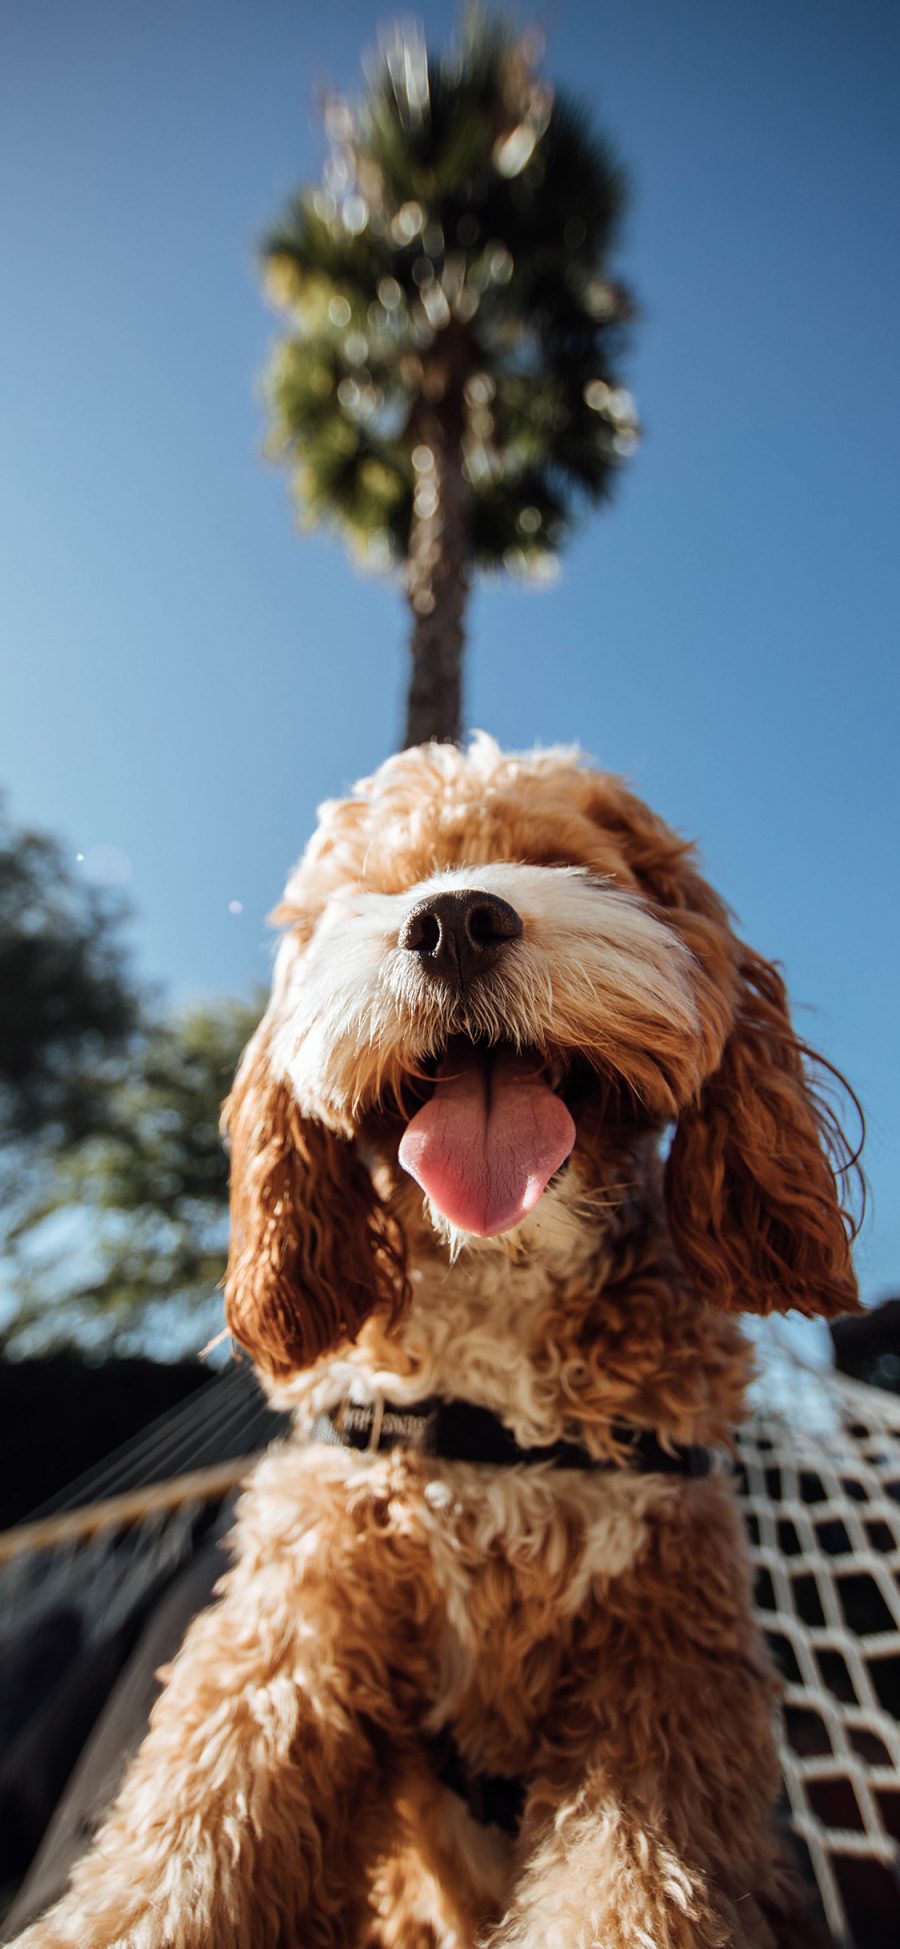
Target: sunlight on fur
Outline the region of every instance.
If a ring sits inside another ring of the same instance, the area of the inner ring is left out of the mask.
[[[776,1822],[775,1678],[752,1613],[748,1561],[727,1463],[752,1364],[739,1314],[791,1308],[826,1317],[857,1306],[846,1204],[856,1159],[814,1081],[816,1058],[794,1034],[780,973],[741,941],[691,849],[621,783],[565,749],[506,755],[483,733],[466,750],[430,745],[395,756],[346,798],[328,802],[274,918],[283,929],[269,1008],[244,1056],[229,1103],[233,1228],[227,1288],[227,1321],[276,1400],[293,1408],[295,1433],[261,1460],[241,1500],[230,1568],[213,1606],[193,1622],[115,1805],[62,1902],[19,1941],[30,1949],[338,1949],[782,1949],[816,1940]]]

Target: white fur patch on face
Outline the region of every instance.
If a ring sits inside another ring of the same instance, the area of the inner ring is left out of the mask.
[[[350,887],[332,896],[305,952],[288,938],[279,955],[272,1009],[276,1024],[274,1060],[292,1084],[301,1107],[325,1104],[348,1119],[377,1101],[385,1081],[435,1054],[452,1031],[529,1047],[577,1050],[614,1066],[618,1040],[653,1039],[654,1031],[691,1037],[697,1030],[691,955],[683,941],[632,893],[599,880],[583,869],[498,862],[437,873],[397,895]],[[432,894],[466,889],[500,896],[522,919],[522,937],[508,944],[496,965],[457,998],[427,973],[417,952],[399,945],[408,914]]]

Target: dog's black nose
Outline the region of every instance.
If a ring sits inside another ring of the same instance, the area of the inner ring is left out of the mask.
[[[520,937],[523,930],[522,920],[513,907],[502,898],[477,890],[460,890],[440,893],[430,896],[416,905],[407,917],[399,937],[399,946],[418,955],[425,970],[461,988],[497,960],[507,943]]]

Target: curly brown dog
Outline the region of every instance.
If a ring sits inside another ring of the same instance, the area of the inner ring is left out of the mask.
[[[771,1671],[753,1618],[741,1521],[721,1454],[742,1411],[750,1361],[737,1315],[789,1308],[830,1317],[857,1305],[835,1170],[852,1164],[834,1119],[813,1092],[777,970],[740,942],[687,846],[620,783],[559,750],[511,757],[480,736],[467,752],[431,745],[396,756],[344,801],[329,803],[276,915],[285,928],[270,1006],[243,1060],[227,1112],[233,1155],[233,1240],[227,1292],[228,1322],[298,1426],[258,1467],[240,1504],[233,1569],[189,1632],[114,1810],[62,1903],[20,1940],[31,1949],[311,1949],[311,1945],[491,1945],[508,1949],[771,1949],[802,1923],[772,1817],[778,1782]]]

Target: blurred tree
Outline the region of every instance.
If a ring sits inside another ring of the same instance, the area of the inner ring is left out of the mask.
[[[125,911],[120,902],[81,879],[61,845],[47,835],[13,828],[0,799],[0,991],[4,996],[0,1021],[0,1146],[16,1143],[20,1160],[23,1143],[61,1148],[103,1126],[109,1081],[137,1031],[141,1004],[120,936]]]
[[[133,977],[121,931],[128,912],[121,901],[83,880],[60,842],[44,834],[14,828],[0,800],[0,1175],[4,1192],[3,1293],[7,1318],[0,1332],[0,1349],[23,1353],[72,1339],[142,1347],[156,1328],[170,1355],[197,1339],[220,1308],[214,1294],[225,1263],[228,1164],[218,1130],[219,1110],[244,1043],[262,1012],[263,996],[244,1004],[226,999],[171,1019],[158,1019]]]
[[[146,1027],[106,1094],[105,1123],[62,1151],[26,1203],[10,1233],[16,1255],[13,1282],[19,1304],[0,1341],[13,1353],[30,1352],[71,1339],[90,1345],[101,1330],[104,1348],[160,1350],[169,1358],[206,1336],[222,1311],[215,1293],[225,1265],[228,1164],[219,1134],[219,1112],[242,1048],[262,1012],[264,997],[248,1003],[223,1000]]]
[[[302,191],[265,244],[268,293],[289,318],[289,332],[275,347],[268,376],[273,451],[292,467],[301,521],[336,525],[365,564],[381,572],[401,562],[412,616],[412,664],[404,742],[460,736],[464,617],[472,566],[546,576],[581,503],[602,501],[638,438],[633,402],[617,376],[631,300],[606,269],[624,199],[623,174],[584,112],[540,78],[538,36],[517,33],[505,21],[473,11],[464,22],[459,50],[435,59],[414,27],[397,27],[383,39],[360,104],[333,97],[324,114],[332,148],[321,185]]]

